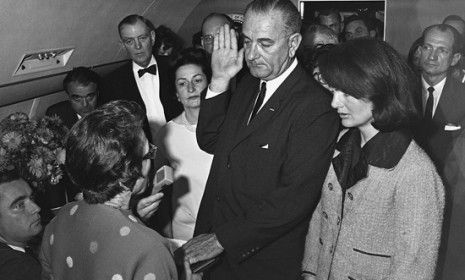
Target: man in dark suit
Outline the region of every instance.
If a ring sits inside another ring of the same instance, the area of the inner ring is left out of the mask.
[[[148,138],[155,135],[158,130],[168,121],[177,116],[181,113],[183,109],[181,104],[176,99],[173,74],[169,67],[168,63],[160,59],[156,60],[152,53],[152,48],[155,42],[155,30],[153,24],[145,18],[139,15],[129,15],[119,23],[118,28],[120,38],[128,54],[132,61],[127,63],[109,75],[104,82],[104,87],[101,97],[100,103],[107,103],[108,101],[121,99],[134,101],[140,105],[146,112],[148,123],[144,129]]]
[[[212,58],[212,80],[202,101],[197,130],[198,141],[201,148],[215,155],[206,188],[199,211],[194,238],[183,246],[185,257],[191,264],[216,257],[220,260],[208,272],[209,279],[300,279],[304,241],[309,219],[319,199],[321,187],[329,166],[339,121],[335,113],[330,107],[330,96],[322,91],[295,60],[295,53],[301,41],[300,28],[300,15],[290,0],[255,0],[247,6],[243,27],[244,49],[238,50],[235,32],[225,25],[215,37]],[[244,56],[251,74],[244,77],[234,92],[228,91],[229,81],[241,69]]]
[[[40,209],[32,200],[32,191],[28,184],[13,171],[0,173],[0,279],[29,280],[36,279],[40,279],[41,267],[37,259],[30,251],[28,243],[41,232],[42,227],[39,213]]]
[[[99,80],[99,76],[94,72],[88,68],[84,67],[76,67],[68,73],[63,81],[63,87],[69,98],[69,100],[62,101],[49,107],[46,112],[46,116],[59,116],[68,129],[72,127],[77,121],[95,109],[97,105],[97,101]]]
[[[452,67],[457,64],[461,57],[462,40],[456,29],[446,24],[428,26],[423,33],[423,44],[420,49],[421,82],[422,86],[421,105],[423,117],[418,140],[435,163],[444,182],[447,197],[444,221],[442,246],[439,258],[439,273],[442,269],[442,279],[462,279],[465,273],[464,264],[465,239],[463,233],[465,229],[464,215],[465,211],[465,198],[463,190],[465,185],[464,174],[458,174],[464,170],[458,165],[464,161],[465,151],[457,152],[457,141],[463,142],[465,127],[465,85],[458,80],[452,77]]]
[[[425,148],[435,162],[439,169],[443,168],[445,159],[452,147],[452,143],[455,137],[462,132],[462,126],[465,125],[465,86],[451,76],[452,67],[455,66],[462,56],[460,52],[462,41],[458,31],[446,24],[438,24],[426,28],[423,34],[423,44],[420,49],[420,65],[422,69],[421,77],[422,91],[421,100],[423,116],[423,136],[420,140]]]

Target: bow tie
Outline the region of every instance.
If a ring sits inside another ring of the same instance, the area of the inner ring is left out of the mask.
[[[138,76],[141,77],[146,73],[149,73],[155,75],[157,74],[157,69],[155,64],[153,65],[150,66],[150,67],[138,70]]]

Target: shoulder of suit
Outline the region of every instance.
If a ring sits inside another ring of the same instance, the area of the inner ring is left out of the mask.
[[[64,100],[64,101],[59,102],[48,107],[46,111],[46,115],[49,115],[49,113],[53,113],[59,111],[67,110],[71,109],[71,105],[69,101],[68,100]]]

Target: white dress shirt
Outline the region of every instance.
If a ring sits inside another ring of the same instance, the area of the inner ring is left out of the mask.
[[[162,126],[166,124],[166,121],[163,107],[160,98],[160,93],[159,73],[159,69],[157,66],[157,75],[146,73],[141,77],[139,77],[138,72],[142,67],[133,62],[133,73],[142,99],[145,105],[146,109],[146,113],[152,135],[153,137]],[[147,67],[156,64],[156,59],[152,56],[150,63]]]
[[[435,88],[434,89],[433,94],[433,104],[432,117],[434,117],[435,112],[441,96],[446,80],[446,78],[442,80],[437,84],[431,87]],[[427,89],[432,86],[430,85],[429,85],[423,77],[421,78],[422,82],[422,108],[423,114],[424,116],[426,104],[429,94],[428,90]]]

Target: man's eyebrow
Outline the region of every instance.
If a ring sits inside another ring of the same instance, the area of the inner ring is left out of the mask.
[[[10,207],[11,207],[17,203],[18,202],[22,200],[24,200],[29,197],[25,195],[17,197],[14,201],[13,199],[13,201],[10,205]]]

